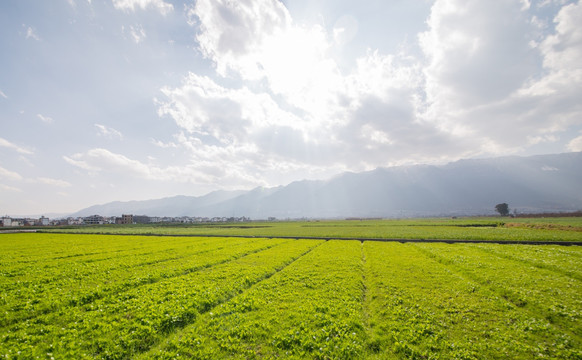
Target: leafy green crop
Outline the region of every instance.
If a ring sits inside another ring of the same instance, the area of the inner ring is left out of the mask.
[[[154,283],[139,284],[129,290],[111,294],[79,306],[71,305],[4,328],[0,353],[20,353],[22,358],[30,358],[48,353],[68,358],[93,358],[99,356],[110,358],[122,358],[146,350],[166,334],[191,322],[200,314],[236,295],[245,288],[273,273],[290,261],[316,245],[316,241],[269,240],[269,246],[251,250],[238,256],[230,256],[230,260],[213,266],[204,266],[191,272],[187,271]]]
[[[162,347],[147,354],[142,358],[172,359],[178,354],[199,359],[233,358],[277,358],[354,359],[362,356],[365,335],[362,308],[363,293],[361,243],[353,241],[329,241],[298,260],[283,271],[260,283],[241,295],[217,307],[173,339],[168,340]]]
[[[365,238],[428,239],[449,239],[535,241],[582,241],[582,220],[577,218],[527,219],[475,218],[464,219],[426,219],[380,220],[306,221],[258,222],[234,225],[230,224],[196,224],[173,227],[156,225],[132,225],[124,226],[114,225],[81,227],[57,231],[117,234],[204,235],[283,237]],[[54,231],[47,228],[45,231]]]
[[[23,233],[0,235],[0,359],[129,359],[229,358],[242,359],[282,358],[295,359],[462,359],[517,358],[582,359],[582,246],[367,242],[348,240],[305,240],[265,238],[176,237]],[[433,224],[374,222],[318,222],[276,225],[272,228],[255,228],[255,232],[277,229],[282,232],[304,231],[305,236],[354,231],[413,231],[449,231],[451,227],[473,231],[561,232],[557,230],[493,227],[487,223],[467,228],[436,219]]]
[[[552,304],[563,302],[567,309],[581,309],[581,303],[572,303],[571,295],[581,290],[580,282],[517,262],[506,262],[503,257],[491,256],[472,245],[418,244],[388,244],[366,243],[366,278],[368,282],[368,310],[370,318],[370,335],[368,347],[373,354],[390,354],[395,357],[406,358],[441,358],[445,359],[502,358],[577,358],[582,355],[580,348],[581,340],[574,317],[558,324],[550,320]],[[486,245],[491,248],[507,249],[507,245]],[[549,300],[552,295],[554,299],[546,307],[537,305]],[[546,289],[553,289],[551,296],[542,294]],[[559,286],[569,286],[568,290],[560,293]]]

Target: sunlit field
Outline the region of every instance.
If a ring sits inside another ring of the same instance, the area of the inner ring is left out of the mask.
[[[160,236],[28,233],[24,234],[0,234],[0,358],[15,359],[180,359],[264,358],[367,359],[413,358],[417,359],[528,358],[567,359],[582,358],[582,246],[485,244],[407,243],[346,240]],[[442,230],[438,235],[492,237],[497,231],[510,234],[523,233],[522,239],[554,238],[580,240],[579,220],[551,221],[564,229],[532,228],[494,225],[493,220],[432,220],[277,223],[243,224],[239,227],[215,226],[161,227],[99,227],[91,230],[190,232],[268,233],[321,235],[368,236],[403,234],[414,236]]]
[[[0,341],[0,360],[203,360],[497,359],[582,359],[582,0],[423,0],[411,1],[367,0],[0,0]]]
[[[123,234],[192,235],[207,235],[274,236],[343,238],[413,239],[446,239],[536,241],[582,241],[582,218],[547,218],[543,219],[511,218],[412,219],[396,220],[283,221],[271,222],[179,224],[116,225],[86,226],[53,229],[45,228],[41,231],[53,231],[79,233]]]

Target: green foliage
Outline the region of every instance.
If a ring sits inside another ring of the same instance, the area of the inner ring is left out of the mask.
[[[317,244],[317,241],[258,240],[246,243],[244,248],[222,246],[223,250],[211,251],[213,244],[200,245],[206,262],[189,263],[187,268],[167,276],[143,283],[134,283],[133,287],[107,291],[105,295],[83,304],[64,302],[48,311],[37,312],[35,305],[43,302],[41,294],[37,297],[29,292],[23,297],[17,287],[11,286],[15,290],[7,296],[8,301],[1,311],[8,319],[2,319],[5,324],[1,337],[0,354],[20,351],[23,358],[31,358],[51,352],[60,357],[65,357],[73,352],[75,358],[92,357],[123,358],[145,351],[168,334],[193,322],[199,315],[237,295],[246,288],[272,274]],[[89,282],[109,283],[109,273],[92,273],[85,276]],[[24,312],[25,321],[10,321],[15,309],[18,315]],[[35,266],[50,265],[53,258],[49,256],[44,264],[37,262]],[[43,283],[30,278],[29,283],[42,288]],[[229,240],[213,239],[213,243],[223,244]],[[131,273],[132,267],[127,267],[124,272]],[[49,282],[46,286],[54,286]],[[53,299],[59,304],[58,298]]]
[[[520,260],[508,260],[504,256],[492,255],[489,249],[511,253],[512,249],[523,251],[523,255],[537,247],[486,245],[406,244],[388,244],[366,243],[366,278],[369,282],[369,310],[374,351],[404,358],[472,359],[477,358],[576,358],[580,356],[580,335],[577,314],[582,307],[582,303],[575,300],[575,294],[581,290],[580,281],[554,272],[532,267]],[[548,320],[554,311],[543,304],[563,304],[566,309],[577,309],[560,322]],[[572,256],[579,260],[580,249],[575,247],[569,255],[562,254],[566,260]],[[561,248],[545,248],[548,253]]]
[[[507,203],[500,203],[495,206],[495,210],[502,216],[508,216],[509,214],[509,207]]]
[[[266,358],[311,359],[446,359],[513,358],[582,359],[582,247],[475,244],[411,244],[333,240],[327,241],[254,238],[119,236],[29,233],[0,235],[0,359],[96,359],[185,359],[259,359]],[[369,231],[410,228],[415,231],[454,228],[468,231],[519,230],[561,234],[559,230],[506,229],[491,218],[477,221],[434,219],[393,223],[383,221],[282,223],[269,228],[254,228],[257,232],[265,230],[330,232]]]
[[[505,219],[481,217],[452,219],[448,218],[384,220],[293,221],[271,222],[256,222],[240,224],[192,224],[173,227],[154,224],[146,225],[131,225],[123,226],[117,225],[82,227],[71,229],[60,229],[60,231],[83,233],[125,234],[194,235],[214,235],[272,237],[283,236],[300,237],[349,238],[385,238],[408,239],[446,239],[538,241],[582,241],[581,231],[570,231],[574,229],[582,230],[582,218],[554,218],[538,219],[516,218],[510,220],[512,224],[558,224],[563,227],[507,227]],[[55,231],[48,229],[42,231]]]
[[[353,241],[329,241],[313,250],[270,278],[258,284],[243,294],[217,307],[175,338],[170,340],[160,349],[144,354],[143,359],[156,358],[160,359],[171,358],[168,354],[181,354],[186,357],[201,358],[275,358],[279,357],[325,359],[354,359],[363,357],[365,335],[362,311],[362,272],[361,243]],[[193,337],[197,342],[192,344]]]

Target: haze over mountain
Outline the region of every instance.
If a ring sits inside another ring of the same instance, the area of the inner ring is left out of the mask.
[[[95,214],[110,216],[126,213],[141,214],[152,216],[244,216],[256,219],[271,217],[284,218],[390,217],[455,215],[493,214],[495,205],[502,202],[508,203],[511,209],[520,212],[569,211],[582,209],[582,152],[551,155],[543,155],[527,157],[504,157],[487,159],[462,160],[440,166],[428,165],[398,166],[359,173],[345,173],[325,181],[298,181],[285,186],[270,188],[256,188],[250,191],[218,191],[199,197],[181,196],[145,201],[117,202],[93,206],[77,212],[72,216],[86,216]]]

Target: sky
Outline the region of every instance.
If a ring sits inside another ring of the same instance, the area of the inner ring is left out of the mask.
[[[305,179],[326,179],[347,171],[358,172],[397,165],[442,164],[460,159],[582,151],[582,18],[582,3],[564,0],[359,0],[210,0],[182,1],[160,0],[2,0],[0,4],[0,216],[64,214],[111,201],[143,200],[178,195],[200,196],[213,191],[278,186]]]

